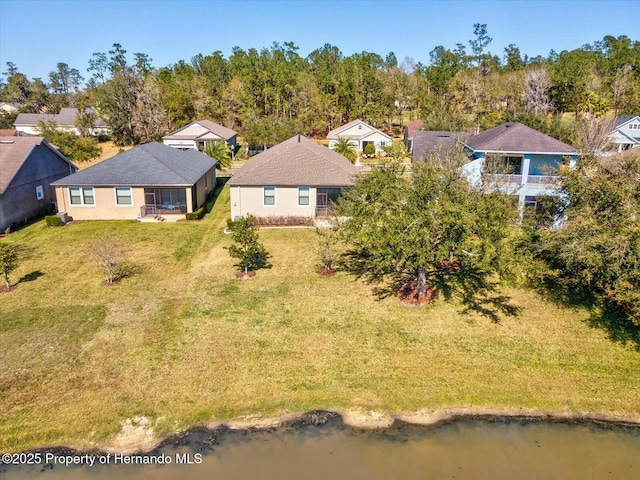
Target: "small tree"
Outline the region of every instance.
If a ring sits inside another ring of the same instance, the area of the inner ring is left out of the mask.
[[[10,287],[9,275],[18,265],[19,259],[17,247],[12,244],[4,242],[0,242],[0,272],[4,277],[6,288],[9,289]]]
[[[237,267],[246,274],[250,271],[254,271],[261,268],[266,268],[270,266],[268,262],[269,255],[264,246],[260,243],[256,230],[253,225],[254,217],[249,215],[234,221],[230,219],[227,220],[227,226],[232,235],[232,239],[236,244],[224,248],[228,250],[231,257],[238,259]]]
[[[340,254],[338,247],[339,238],[338,225],[337,220],[330,220],[331,224],[329,228],[316,228],[317,239],[318,243],[318,255],[320,260],[321,268],[326,275],[334,272],[334,265]]]
[[[128,251],[124,243],[115,237],[108,236],[99,239],[92,244],[89,249],[89,255],[96,263],[101,272],[105,274],[105,280],[108,284],[112,284],[122,276],[121,267],[126,262],[128,255]]]
[[[349,139],[345,138],[339,138],[333,146],[332,150],[342,155],[354,163],[357,157],[356,147]]]
[[[224,142],[220,141],[214,142],[207,142],[204,153],[217,161],[216,168],[221,169],[226,169],[232,167],[232,161],[231,156],[232,152],[228,145]]]
[[[370,143],[366,145],[363,152],[364,154],[370,156],[375,155],[376,151],[375,147],[376,146],[371,143]]]

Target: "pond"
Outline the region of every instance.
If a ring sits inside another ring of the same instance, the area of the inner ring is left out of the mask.
[[[410,425],[399,422],[384,430],[363,430],[345,426],[339,417],[327,414],[320,426],[308,421],[295,422],[285,427],[263,430],[195,430],[184,436],[171,439],[154,451],[144,455],[106,457],[105,453],[82,454],[77,452],[49,451],[37,452],[48,460],[35,466],[0,467],[0,478],[9,480],[31,478],[54,479],[205,479],[327,479],[413,479],[436,478],[475,479],[513,478],[524,479],[573,479],[596,478],[621,479],[640,478],[640,429],[595,423],[570,424],[519,419],[460,419],[429,427]],[[67,461],[82,462],[81,466],[64,466],[65,456]]]

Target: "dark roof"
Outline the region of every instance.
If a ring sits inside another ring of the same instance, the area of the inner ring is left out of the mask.
[[[353,184],[353,178],[358,172],[357,168],[343,156],[326,147],[322,146],[302,135],[297,135],[251,158],[247,162],[229,181],[229,185],[263,185],[286,186],[345,186]]]
[[[617,117],[612,121],[612,128],[615,129],[633,119],[639,117],[635,115],[622,115]]]
[[[58,114],[40,114],[20,113],[17,117],[14,123],[14,126],[21,125],[36,125],[41,121],[46,122],[53,121],[59,126],[75,126],[75,122],[77,115],[77,108],[62,108]],[[100,127],[105,126],[104,120],[98,117],[94,122],[94,127]],[[98,113],[91,109],[87,109],[95,114]]]
[[[560,141],[520,123],[507,123],[474,135],[470,136],[465,144],[474,151],[492,153],[542,153],[565,154],[578,154],[577,149]]]
[[[180,150],[155,142],[151,142],[133,148],[86,169],[56,181],[52,185],[69,186],[67,185],[108,186],[192,186],[216,164],[216,160],[196,150]]]
[[[406,128],[407,138],[413,138],[416,130],[421,130],[424,126],[424,121],[420,119],[411,122],[407,124]]]
[[[75,171],[78,168],[48,142],[45,138],[36,136],[30,137],[0,136],[0,194],[4,193],[19,170],[35,148],[39,145],[43,145],[50,149],[53,153],[69,164]]]
[[[415,130],[413,140],[413,149],[412,158],[413,162],[422,160],[427,156],[434,153],[443,153],[447,150],[453,147],[460,142],[464,143],[470,134],[465,132],[435,131],[429,131]]]
[[[200,120],[191,123],[163,137],[163,139],[177,138],[180,139],[196,139],[202,137],[202,135],[195,136],[189,135],[180,135],[184,130],[196,124],[200,125],[224,140],[228,140],[237,135],[237,132],[233,131],[233,130],[208,120]]]

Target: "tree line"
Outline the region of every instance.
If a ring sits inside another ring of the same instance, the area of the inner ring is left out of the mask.
[[[111,127],[113,140],[120,145],[151,141],[196,119],[210,119],[242,133],[249,144],[270,146],[296,133],[322,137],[331,129],[356,118],[361,118],[377,127],[392,131],[417,118],[425,119],[425,128],[448,130],[478,130],[492,127],[506,121],[518,120],[567,141],[568,134],[550,114],[566,113],[602,115],[611,111],[616,114],[640,112],[640,42],[625,36],[609,36],[571,51],[549,52],[548,56],[529,57],[512,43],[500,55],[490,52],[491,38],[486,24],[474,24],[473,38],[450,49],[438,44],[429,53],[429,62],[424,64],[407,57],[401,63],[392,51],[385,56],[365,51],[346,56],[335,46],[327,43],[303,58],[293,42],[275,43],[259,50],[235,48],[227,59],[219,50],[207,55],[199,54],[166,67],[155,67],[147,54],[137,52],[130,60],[124,47],[116,42],[108,52],[95,52],[89,60],[85,74],[61,61],[46,79],[34,78],[30,80],[9,61],[0,90],[0,100],[23,104],[22,111],[55,113],[64,107],[77,107],[84,116],[78,122],[86,124],[93,120],[85,107],[94,107]],[[10,115],[2,115],[3,128],[14,121]]]

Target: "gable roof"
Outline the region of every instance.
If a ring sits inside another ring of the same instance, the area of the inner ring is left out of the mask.
[[[70,165],[74,171],[78,168],[48,142],[44,137],[10,137],[2,136],[0,139],[0,194],[4,193],[11,183],[15,176],[37,146],[43,145],[49,149],[62,160]]]
[[[616,117],[612,122],[612,129],[616,129],[622,126],[632,120],[636,118],[640,120],[640,116],[634,115],[623,115]]]
[[[233,186],[245,185],[304,186],[345,186],[352,185],[358,170],[352,163],[343,156],[326,147],[322,146],[302,135],[297,135],[251,158],[247,162],[230,180],[229,184]]]
[[[40,114],[22,113],[18,114],[14,123],[14,126],[34,126],[41,122],[46,122],[53,121],[59,126],[74,127],[77,116],[77,108],[62,108],[58,114]],[[107,126],[102,118],[96,117],[94,121],[94,127],[102,127]],[[94,109],[89,109],[92,113],[97,114]]]
[[[434,131],[428,131],[416,130],[414,133],[412,161],[418,161],[435,152],[443,153],[450,148],[454,147],[459,142],[464,142],[468,138],[470,134],[466,132]]]
[[[363,138],[370,135],[375,132],[378,132],[391,140],[390,136],[360,119],[357,119],[330,131],[327,135],[327,139],[332,139],[341,137],[354,139],[358,139]],[[341,135],[341,131],[342,132],[358,124],[362,124],[373,130],[373,132],[370,131],[364,132],[360,135]]]
[[[469,137],[466,142],[467,147],[475,151],[490,153],[543,153],[550,154],[577,155],[578,151],[573,147],[538,131],[520,123],[514,122],[510,122]]]
[[[163,137],[163,139],[206,139],[207,132],[205,131],[199,134],[195,135],[186,134],[185,130],[196,125],[200,125],[210,132],[226,141],[238,134],[233,130],[208,120],[200,120],[191,123]]]
[[[424,126],[424,120],[419,119],[411,122],[407,124],[406,129],[407,138],[413,138],[416,130],[421,130]]]
[[[57,186],[81,185],[92,186],[192,186],[216,164],[216,160],[200,152],[193,150],[182,151],[156,142],[150,142],[133,148],[101,162],[82,171],[78,172],[52,183]]]

